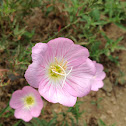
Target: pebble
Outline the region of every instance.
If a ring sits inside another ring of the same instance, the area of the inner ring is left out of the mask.
[[[122,76],[118,78],[118,83],[123,86],[126,85],[126,76]]]
[[[115,117],[114,113],[110,110],[109,109],[106,113],[112,117],[113,119]]]
[[[101,115],[100,119],[104,120],[105,118],[106,120],[106,115]]]
[[[116,101],[113,97],[111,100],[111,102],[115,105],[116,105]]]
[[[126,121],[126,117],[125,116],[124,121]]]
[[[112,90],[112,84],[109,79],[110,78],[106,78],[104,81],[104,83],[103,90],[110,93]]]
[[[106,96],[104,92],[102,95],[102,97],[105,97]]]
[[[113,95],[111,93],[107,92],[107,96],[111,97]]]

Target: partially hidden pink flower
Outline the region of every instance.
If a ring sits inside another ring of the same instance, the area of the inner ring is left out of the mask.
[[[11,97],[10,104],[9,102],[11,108],[15,109],[15,111],[14,115],[17,119],[21,119],[27,122],[31,120],[33,116],[34,117],[38,117],[40,114],[43,107],[43,102],[39,93],[33,88],[29,86],[25,86],[22,90],[19,90],[15,91],[12,95],[12,99]]]
[[[103,84],[103,79],[104,79],[106,75],[104,71],[102,70],[104,69],[102,64],[98,63],[95,62],[97,61],[93,61],[96,67],[96,72],[94,76],[91,81],[92,87],[91,85],[91,90],[96,91],[98,91],[98,89],[103,87],[104,83]]]
[[[50,102],[54,103],[58,103],[62,104],[66,106],[72,106],[76,103],[77,97],[82,97],[86,95],[90,92],[92,84],[90,83],[92,78],[95,74],[96,70],[94,63],[88,58],[89,54],[88,49],[79,45],[74,44],[72,40],[65,38],[60,37],[52,40],[47,43],[37,43],[32,49],[32,58],[33,62],[28,68],[25,74],[25,77],[29,84],[34,87],[39,89],[39,93],[47,100]]]

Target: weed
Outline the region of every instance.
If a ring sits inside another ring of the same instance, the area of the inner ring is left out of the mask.
[[[100,104],[100,102],[104,99],[100,97],[100,99],[99,97],[97,101],[91,101],[91,104],[96,105],[98,109],[101,107]]]

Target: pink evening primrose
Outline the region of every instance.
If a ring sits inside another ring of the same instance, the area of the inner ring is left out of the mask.
[[[96,63],[96,61],[93,61],[95,65],[96,69],[96,72],[94,76],[91,81],[92,87],[91,85],[91,90],[94,91],[98,91],[98,89],[103,87],[104,83],[103,84],[103,79],[104,79],[106,75],[104,71],[102,70],[104,69],[102,64]]]
[[[33,88],[29,86],[25,86],[22,90],[19,90],[15,91],[12,95],[12,99],[11,97],[10,104],[9,102],[11,108],[15,109],[15,111],[14,115],[17,119],[21,119],[25,121],[26,122],[30,121],[32,118],[33,117],[38,117],[40,115],[41,111],[41,110],[43,107],[43,102],[39,93]]]
[[[82,97],[88,94],[90,91],[92,87],[91,81],[94,76],[95,76],[96,68],[94,63],[89,58],[88,59],[89,55],[88,49],[79,45],[74,44],[72,40],[65,38],[60,37],[55,39],[51,40],[46,44],[47,43],[37,43],[32,49],[32,59],[33,63],[29,66],[25,74],[26,79],[30,85],[36,88],[38,88],[39,92],[44,98],[50,102],[54,103],[58,103],[62,104],[66,106],[72,106],[76,103],[77,97]]]

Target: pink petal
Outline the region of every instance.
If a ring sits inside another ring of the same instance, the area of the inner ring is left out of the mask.
[[[43,107],[43,103],[38,101],[37,104],[38,105],[36,105],[30,109],[30,112],[33,117],[38,117],[41,113],[41,111]],[[42,99],[41,98],[41,100],[42,100]]]
[[[67,38],[60,37],[52,40],[51,40],[47,43],[50,48],[51,48],[53,53],[53,57],[61,57],[68,52],[73,45],[74,45],[73,41]]]
[[[88,48],[87,50],[86,48],[79,45],[76,45],[74,44],[69,51],[70,52],[68,52],[63,56],[65,60],[66,59],[68,63],[68,65],[71,64],[71,66],[74,66],[74,62],[78,63],[77,62],[79,63],[77,64],[75,65],[79,65],[86,61],[89,56]]]
[[[93,62],[92,63],[92,59],[91,61],[88,57],[87,59],[84,63],[83,61],[83,64],[80,65],[73,68],[71,74],[74,75],[83,75],[87,74],[91,75],[95,75],[96,71],[96,68]]]
[[[34,62],[30,65],[29,66],[27,70],[26,69],[25,75],[24,75],[28,83],[33,87],[38,88],[40,81],[41,83],[42,78],[44,78],[45,74],[45,68],[39,64],[35,62]]]
[[[25,122],[29,122],[32,118],[30,111],[24,108],[18,108],[17,110],[16,108],[14,115],[17,119],[21,119],[25,121]]]
[[[70,106],[68,107],[74,106],[74,105],[76,102],[77,98],[71,95],[66,91],[62,89],[63,88],[59,86],[57,87],[52,84],[48,84],[46,81],[45,84],[46,82],[45,86],[43,86],[43,82],[39,87],[39,92],[44,98],[50,102],[54,103],[58,103],[62,104],[66,106]]]
[[[41,96],[42,96],[47,100],[50,102],[57,103],[58,101],[56,94],[55,96],[56,89],[55,85],[54,87],[52,83],[51,85],[48,80],[44,80],[39,86],[39,89],[38,89]]]
[[[103,71],[99,72],[96,72],[96,75],[95,76],[97,80],[103,80],[106,76],[105,72]]]
[[[66,92],[68,92],[72,95],[76,97],[81,97],[86,95],[90,92],[91,88],[91,84],[90,82],[95,73],[96,70],[93,62],[89,59],[87,59],[86,62],[79,66],[74,68],[68,77],[67,76],[66,82],[63,88],[66,88],[64,89],[68,91]]]
[[[43,102],[41,97],[38,91],[33,88],[29,86],[25,86],[22,90],[26,93],[28,94],[32,94],[35,98],[36,103],[35,106],[31,107],[30,110],[32,116],[34,117],[38,117],[40,114],[43,107]]]
[[[66,106],[71,107],[75,105],[77,98],[78,97],[75,97],[69,94],[68,92],[63,89],[61,90],[57,90],[58,102],[63,105]]]
[[[79,45],[75,45],[70,39],[66,38],[57,38],[52,40],[47,43],[48,45],[51,49],[50,50],[52,51],[52,55],[53,59],[55,57],[59,58],[63,59],[62,58],[68,62],[68,64],[73,65],[71,66],[80,65],[82,63],[88,58],[89,54],[88,50],[86,48]]]
[[[37,43],[32,49],[32,60],[34,61],[38,60],[42,60],[43,58],[43,56],[47,49],[47,44],[45,43]]]
[[[65,83],[63,88],[66,90],[67,90],[68,93],[75,97],[82,97],[86,95],[90,92],[91,89],[90,78],[85,78],[82,76],[83,77],[79,76],[79,77],[74,76],[66,80],[66,83]]]
[[[102,64],[98,63],[94,64],[96,65],[97,72],[103,71],[104,68]]]
[[[13,93],[9,104],[11,108],[16,109],[24,106],[24,105],[21,99],[23,96],[24,95],[22,90],[18,90]]]
[[[100,90],[98,89],[101,88],[102,88],[104,84],[103,81],[93,80],[90,82],[92,83],[91,90],[96,91]]]

